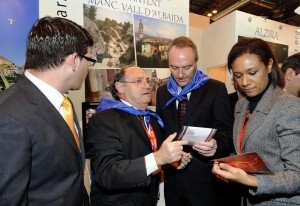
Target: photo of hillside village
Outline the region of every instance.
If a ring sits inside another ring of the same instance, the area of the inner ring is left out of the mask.
[[[124,12],[115,11],[111,9],[84,4],[84,27],[90,32],[94,39],[95,44],[94,47],[95,52],[94,57],[99,62],[93,67],[106,69],[109,68],[120,68],[127,65],[136,64],[135,59],[134,42],[133,29],[132,14]]]
[[[173,39],[179,36],[186,36],[186,26],[182,24],[174,23],[147,17],[138,15],[134,15],[134,24],[135,36],[136,52],[137,66],[144,68],[168,68],[168,48],[170,44]]]
[[[158,86],[168,81],[169,74],[168,63],[168,47],[172,40],[179,36],[186,36],[186,25],[152,18],[119,11],[107,8],[85,4],[83,5],[84,13],[84,27],[90,32],[94,39],[95,44],[93,57],[98,61],[93,68],[91,68],[85,83],[85,94],[86,102],[100,102],[102,97],[106,97],[111,98],[111,94],[109,90],[109,86],[112,81],[115,74],[120,68],[130,65],[136,65],[144,69],[148,77],[151,89],[152,96],[150,106],[156,106],[156,91]]]
[[[17,80],[23,72],[23,68],[18,68],[20,67],[15,66],[13,62],[1,56],[0,57],[0,92],[1,92],[8,88],[17,81]]]
[[[0,27],[1,28],[0,37],[0,92],[8,88],[16,82],[19,77],[23,74],[24,68],[26,48],[26,39],[29,31],[32,26],[39,16],[39,0],[24,1],[14,0],[9,1],[0,1],[0,7],[3,8],[0,13],[0,20],[1,18]]]

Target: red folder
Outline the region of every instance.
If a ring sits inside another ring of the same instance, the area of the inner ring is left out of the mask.
[[[257,153],[253,152],[251,153],[245,153],[240,155],[236,155],[218,159],[214,159],[213,161],[216,161],[222,163],[226,163],[232,166],[232,167],[239,168],[243,170],[248,173],[259,174],[273,175],[273,174],[260,157]]]

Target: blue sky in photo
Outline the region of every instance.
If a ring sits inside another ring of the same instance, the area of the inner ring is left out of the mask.
[[[134,25],[135,33],[138,33],[138,27],[141,19],[144,26],[144,34],[154,37],[161,37],[171,39],[173,39],[179,36],[186,36],[186,25],[177,23],[175,23],[163,20],[156,19],[138,15],[134,15]]]
[[[39,16],[39,0],[1,0],[0,3],[1,12],[0,13],[0,55],[9,60],[13,62],[18,66],[24,66],[25,62],[26,43],[26,39],[29,31]],[[13,23],[11,24],[9,19],[13,19]]]

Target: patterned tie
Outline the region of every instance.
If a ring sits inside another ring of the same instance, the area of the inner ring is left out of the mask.
[[[148,126],[146,125],[144,117],[145,119],[145,116],[143,115],[138,115],[138,117],[142,124],[147,134],[152,146],[152,149],[154,152],[157,151],[157,142],[155,134],[153,130],[151,130],[153,131],[149,130],[153,128],[150,128],[150,121],[148,124]],[[147,120],[149,121],[151,120]]]
[[[68,98],[66,97],[64,97],[62,104],[64,114],[64,118],[65,120],[72,132],[75,140],[78,147],[79,148],[80,148],[80,144],[78,135],[74,125],[74,117],[72,105]]]
[[[157,141],[156,136],[153,129],[150,124],[149,122],[149,127],[148,129],[145,123],[144,117],[146,116],[142,115],[138,115],[138,118],[141,122],[144,128],[151,143],[152,148],[153,152],[157,151],[158,147],[157,149]],[[161,172],[162,170],[161,166],[159,166],[157,170],[152,173],[152,175],[155,175]],[[150,121],[150,120],[151,119],[147,120]]]
[[[183,119],[185,114],[188,101],[187,99],[187,95],[183,95],[185,96],[185,100],[184,98],[183,100],[178,102],[177,116],[178,122],[179,131],[183,130],[182,129],[183,123]],[[178,168],[180,165],[181,161],[179,161],[181,160],[177,161],[171,164],[174,168]]]
[[[181,129],[183,125],[183,120],[186,110],[187,105],[188,101],[186,96],[186,99],[182,99],[184,100],[178,102],[178,107],[177,111],[178,123],[179,128]]]

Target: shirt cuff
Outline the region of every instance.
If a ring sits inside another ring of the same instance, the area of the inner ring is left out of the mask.
[[[145,160],[147,175],[148,176],[157,170],[158,170],[158,167],[155,160],[153,153],[151,153],[145,156]]]

